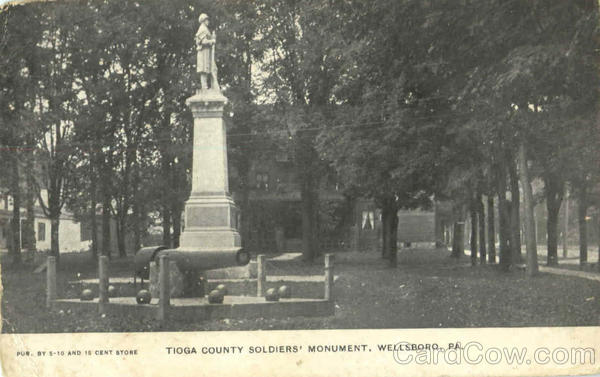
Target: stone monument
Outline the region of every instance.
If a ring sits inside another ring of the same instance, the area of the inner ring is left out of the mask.
[[[197,57],[197,71],[200,75],[201,86],[193,97],[188,98],[186,102],[194,117],[193,136],[193,162],[191,195],[185,206],[185,229],[181,236],[181,248],[186,248],[226,251],[241,249],[240,235],[237,230],[237,217],[238,211],[229,193],[226,133],[223,117],[223,109],[227,100],[222,94],[218,83],[217,72],[214,56],[216,38],[215,33],[208,30],[208,17],[203,13],[199,18],[200,26],[196,35]]]
[[[238,210],[233,201],[229,192],[226,133],[223,117],[223,109],[227,101],[221,92],[218,81],[215,60],[215,33],[208,29],[208,17],[203,13],[199,18],[200,25],[196,34],[197,64],[196,70],[200,76],[200,87],[193,96],[186,100],[186,104],[190,108],[194,118],[193,131],[193,157],[191,194],[185,205],[184,220],[185,227],[180,239],[180,247],[176,249],[169,249],[153,253],[152,258],[156,260],[159,255],[168,255],[170,260],[176,261],[179,268],[186,276],[186,286],[195,285],[199,271],[247,264],[250,256],[242,251],[240,235],[238,231]]]

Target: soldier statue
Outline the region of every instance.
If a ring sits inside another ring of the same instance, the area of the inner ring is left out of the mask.
[[[219,86],[217,78],[217,68],[215,62],[215,53],[216,35],[214,31],[212,33],[209,29],[209,22],[207,14],[201,14],[199,17],[199,21],[200,25],[195,36],[197,52],[197,71],[200,75],[200,79],[201,89],[206,90],[208,89],[219,90]]]

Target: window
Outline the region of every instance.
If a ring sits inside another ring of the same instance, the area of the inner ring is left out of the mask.
[[[38,225],[37,240],[40,241],[45,241],[46,224],[42,222],[39,222]]]
[[[26,220],[21,220],[21,226],[20,230],[21,234],[21,247],[28,250],[31,248],[29,244],[29,237],[26,236],[27,225],[26,224]]]
[[[91,222],[87,221],[82,221],[80,224],[80,241],[87,241],[92,239],[92,233]]]
[[[369,230],[375,229],[374,228],[374,212],[372,211],[363,211],[362,214],[362,229]]]
[[[257,173],[256,176],[256,186],[258,189],[262,189],[268,191],[269,187],[269,175],[266,173]]]

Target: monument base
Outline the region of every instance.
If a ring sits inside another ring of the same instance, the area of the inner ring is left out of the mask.
[[[211,249],[199,248],[185,248],[181,247],[176,249],[166,249],[159,252],[158,256],[167,255],[170,261],[175,261],[178,267],[181,271],[194,270],[198,270],[203,271],[221,268],[246,265],[249,261],[249,257],[240,247],[230,248]]]
[[[208,250],[232,250],[241,248],[241,241],[240,236],[237,230],[238,224],[238,210],[233,201],[227,194],[205,195],[194,195],[194,193],[186,203],[185,208],[185,228],[183,233],[181,234],[180,245],[182,249]]]
[[[225,193],[206,193],[204,194],[192,194],[185,206],[185,227],[180,239],[180,247],[176,249],[167,249],[159,251],[155,258],[165,255],[176,265],[183,275],[184,285],[181,295],[173,297],[203,297],[205,293],[204,280],[202,276],[203,271],[220,268],[244,265],[248,263],[249,256],[242,252],[240,235],[237,230],[238,220],[238,210],[230,196]]]

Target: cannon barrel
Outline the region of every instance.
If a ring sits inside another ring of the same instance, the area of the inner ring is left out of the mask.
[[[171,261],[175,261],[179,269],[183,271],[192,270],[206,270],[237,266],[243,266],[249,263],[250,257],[248,253],[243,249],[238,248],[226,250],[209,250],[187,249],[182,248],[174,249],[169,249],[164,246],[154,246],[152,247],[144,247],[137,251],[134,257],[134,270],[136,275],[145,279],[149,279],[149,266],[150,262],[155,261],[162,255],[168,256]]]
[[[134,269],[135,275],[144,279],[149,279],[149,263],[155,260],[157,253],[168,248],[165,246],[154,246],[150,247],[145,247],[140,249],[135,253],[134,260]]]

